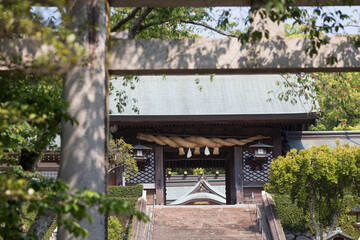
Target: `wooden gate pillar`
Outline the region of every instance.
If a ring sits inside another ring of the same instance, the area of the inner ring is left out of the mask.
[[[243,190],[244,186],[243,181],[244,183],[243,172],[243,154],[242,147],[240,146],[235,146],[234,149],[233,161],[234,165],[233,169],[234,173],[234,187],[235,193],[234,191],[235,199],[235,204],[239,204],[244,202],[244,192]]]
[[[240,204],[244,202],[243,179],[243,175],[242,152],[242,147],[238,146],[235,146],[232,150],[230,155],[229,156],[226,160],[226,186],[227,204]]]
[[[279,128],[274,128],[273,131],[273,145],[274,147],[273,158],[277,158],[277,157],[282,155],[282,148],[281,133],[281,129]]]
[[[161,146],[156,146],[155,149],[155,186],[156,200],[156,204],[159,205],[164,205],[165,200],[164,189],[164,164],[163,151],[163,147]]]

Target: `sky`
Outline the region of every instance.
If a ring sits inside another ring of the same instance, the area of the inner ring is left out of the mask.
[[[343,22],[343,25],[346,26],[344,31],[341,32],[341,34],[347,33],[348,34],[359,34],[360,25],[359,20],[360,22],[360,6],[351,6],[353,7],[345,6],[340,6],[342,7],[336,6],[338,7],[324,7],[325,11],[334,13],[335,11],[340,10],[344,13],[350,16],[352,21],[348,20]],[[219,16],[222,10],[230,10],[232,18],[232,20],[236,21],[240,23],[238,27],[243,30],[244,28],[244,24],[242,24],[248,13],[250,7],[216,7],[210,12],[215,18]],[[39,11],[46,20],[51,18],[56,19],[59,24],[60,14],[58,13],[56,8],[50,8],[41,7],[37,8],[34,8],[34,11]],[[201,27],[197,27],[199,33],[205,37],[210,38],[224,38],[224,36],[217,33],[211,31],[205,30]],[[214,27],[217,22],[213,22],[209,24]],[[307,7],[308,11],[312,11],[313,7]],[[321,24],[321,20],[318,18],[318,24]],[[286,21],[286,23],[292,24],[292,21]]]
[[[343,34],[359,34],[360,24],[360,6],[351,6],[353,7],[345,6],[338,6],[334,7],[323,7],[324,11],[329,12],[335,13],[335,11],[340,10],[345,14],[349,15],[352,21],[348,20],[349,21],[344,21],[341,23],[345,26],[345,30],[340,33]],[[233,19],[238,19],[241,23],[245,19],[248,13],[249,9],[249,7],[221,7],[223,8],[218,7],[214,9],[214,13],[216,16],[216,9],[217,11],[226,10],[230,10],[232,15]],[[216,33],[215,34],[207,33],[209,37],[213,37],[222,38],[225,37],[221,35]],[[308,9],[308,11],[313,11],[314,7],[307,7],[304,9]],[[318,19],[317,23],[320,25],[322,23],[321,19]],[[293,22],[289,20],[284,23],[287,23],[292,24]],[[242,29],[245,27],[242,25],[238,26]],[[357,21],[355,22],[351,22],[355,20]]]

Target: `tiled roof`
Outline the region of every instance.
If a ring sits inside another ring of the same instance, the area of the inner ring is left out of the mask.
[[[138,108],[141,116],[156,115],[172,116],[175,115],[228,115],[285,114],[306,113],[311,110],[311,105],[302,100],[295,104],[288,102],[278,100],[275,95],[284,90],[275,83],[284,79],[279,75],[222,75],[213,77],[213,81],[210,80],[210,76],[166,76],[164,80],[162,76],[141,76],[139,82],[135,82],[135,89],[131,90],[129,85],[125,88],[121,83],[122,76],[111,81],[116,90],[125,90],[129,102],[121,114],[117,110],[115,100],[116,96],[114,92],[110,97],[110,108],[113,115],[138,115],[132,110],[133,104]],[[131,103],[132,99],[137,99],[136,103]],[[274,99],[271,102],[266,100],[270,98]],[[274,93],[269,94],[269,91],[274,91]],[[201,85],[202,91],[198,90]]]
[[[332,148],[336,147],[336,140],[339,138],[340,144],[347,143],[351,145],[355,145],[360,146],[360,131],[309,131],[297,132],[285,132],[285,140],[283,144],[283,150],[288,151],[293,148],[295,148],[299,150],[311,148],[313,145],[320,146],[326,144]]]

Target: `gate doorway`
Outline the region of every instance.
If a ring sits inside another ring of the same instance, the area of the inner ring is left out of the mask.
[[[223,166],[214,167],[182,168],[166,168],[165,189],[166,205],[215,205],[226,204],[226,177],[224,165],[224,161],[221,161]]]
[[[169,205],[207,205],[234,204],[238,203],[234,191],[236,191],[234,173],[231,172],[235,170],[234,157],[234,147],[222,148],[218,155],[213,154],[206,156],[202,150],[200,155],[195,155],[188,158],[186,155],[179,156],[179,154],[171,149],[164,149],[163,159],[164,167],[164,204]],[[239,158],[237,162],[242,162]]]

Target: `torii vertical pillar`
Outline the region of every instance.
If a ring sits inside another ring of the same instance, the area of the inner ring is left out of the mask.
[[[108,32],[107,26],[108,18],[108,8],[105,0],[74,0],[68,2],[69,11],[72,16],[73,22],[72,28],[76,32],[78,40],[87,52],[89,61],[86,65],[82,65],[76,66],[69,71],[63,84],[63,98],[70,103],[67,110],[71,116],[75,117],[79,124],[72,124],[62,120],[61,159],[59,173],[59,177],[69,184],[71,191],[82,190],[85,188],[104,194],[107,186],[106,171],[107,146],[108,130],[108,84],[106,64],[106,48]],[[99,214],[97,206],[87,210],[94,220],[92,224],[85,220],[81,221],[80,225],[88,230],[89,234],[88,239],[101,240],[106,239],[106,219],[104,214]],[[60,227],[57,238],[62,240],[77,239],[74,235],[67,233],[64,227]]]

